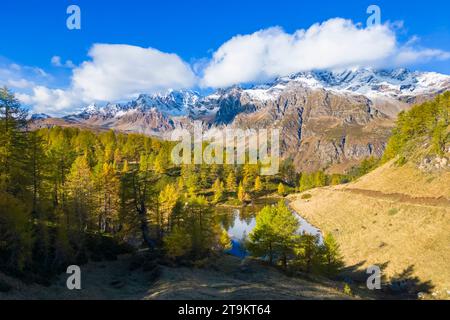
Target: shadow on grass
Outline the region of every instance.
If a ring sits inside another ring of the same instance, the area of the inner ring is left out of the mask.
[[[419,293],[426,294],[430,294],[435,287],[431,281],[421,281],[418,277],[414,275],[415,266],[412,265],[407,268],[397,275],[390,279],[390,284],[389,288],[391,293],[397,294],[401,294],[412,295],[416,298]]]
[[[420,294],[430,294],[435,287],[431,281],[423,281],[414,275],[415,266],[411,265],[399,273],[392,277],[388,278],[385,275],[385,271],[390,262],[374,264],[381,269],[381,277],[382,289],[377,291],[371,291],[376,296],[380,295],[380,298],[403,299],[418,299]],[[339,280],[343,281],[351,285],[354,285],[362,288],[366,288],[367,281],[371,274],[368,274],[366,269],[362,267],[367,264],[365,260],[352,266],[347,267],[343,269],[339,276]]]

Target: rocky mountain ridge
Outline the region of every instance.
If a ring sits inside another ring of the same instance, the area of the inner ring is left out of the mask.
[[[283,157],[291,157],[299,170],[310,171],[327,168],[332,171],[341,171],[365,158],[372,156],[378,157],[382,155],[393,124],[397,114],[414,104],[428,100],[450,88],[450,76],[434,73],[412,72],[405,69],[389,70],[359,69],[339,72],[322,71],[304,72],[276,79],[270,83],[245,87],[234,87],[218,90],[213,94],[205,96],[190,90],[170,91],[165,94],[141,95],[135,100],[127,103],[110,103],[102,106],[91,105],[72,115],[67,116],[61,119],[70,125],[84,125],[127,132],[135,132],[169,138],[172,131],[179,128],[192,128],[194,121],[200,121],[205,131],[227,128],[258,129],[263,128],[280,128],[282,133],[281,147]],[[41,116],[34,121],[37,127],[52,126],[52,119]]]

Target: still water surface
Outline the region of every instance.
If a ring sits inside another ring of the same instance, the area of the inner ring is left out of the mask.
[[[248,255],[248,252],[243,248],[242,243],[255,227],[256,225],[256,214],[260,211],[267,205],[275,205],[280,199],[260,199],[255,201],[252,205],[237,209],[238,208],[224,208],[226,207],[217,208],[223,227],[227,230],[232,242],[232,248],[227,252],[233,255],[244,258]],[[321,244],[323,241],[322,234],[320,230],[312,225],[291,209],[301,224],[298,231],[301,234],[305,233],[318,236]]]

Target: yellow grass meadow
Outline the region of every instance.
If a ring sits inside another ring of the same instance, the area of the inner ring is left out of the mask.
[[[450,287],[450,172],[445,172],[430,174],[421,172],[412,165],[398,167],[390,162],[357,181],[348,185],[317,189],[306,192],[311,195],[311,199],[305,200],[298,194],[290,197],[292,207],[310,222],[326,233],[332,233],[339,243],[347,266],[359,265],[361,271],[371,265],[385,265],[383,275],[389,279],[397,276],[410,269],[412,277],[416,277],[423,283],[428,283],[434,287],[431,291],[434,297],[448,299]]]

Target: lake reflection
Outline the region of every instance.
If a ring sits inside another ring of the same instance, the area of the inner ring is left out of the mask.
[[[256,215],[267,205],[275,205],[280,199],[260,199],[251,205],[238,209],[236,208],[220,207],[216,209],[221,223],[224,228],[228,233],[232,242],[232,249],[227,252],[231,254],[242,258],[248,255],[242,245],[243,240],[249,235],[256,225]],[[300,222],[299,234],[305,233],[317,236],[319,237],[319,242],[323,244],[323,240],[321,231],[313,226],[299,215],[293,211]]]

